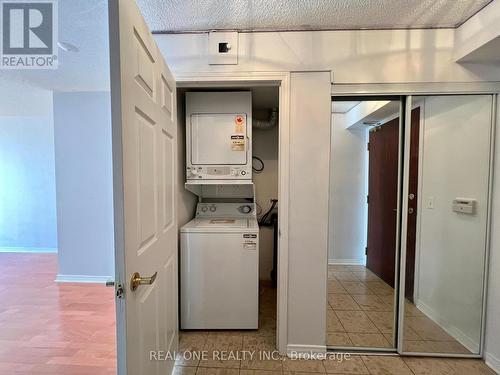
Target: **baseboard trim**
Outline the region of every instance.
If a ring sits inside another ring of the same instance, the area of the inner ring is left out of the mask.
[[[100,276],[78,275],[68,275],[58,274],[56,277],[55,282],[62,283],[95,283],[104,284],[108,281],[114,279],[110,276]]]
[[[365,265],[365,260],[363,259],[329,259],[328,262],[329,265]]]
[[[33,247],[0,247],[0,253],[57,253],[57,248],[53,248]]]
[[[492,369],[497,373],[500,374],[500,359],[496,358],[496,357],[489,353],[485,353],[485,363]]]
[[[417,301],[416,307],[442,328],[445,331],[454,338],[461,344],[473,353],[479,353],[479,343],[476,342],[462,331],[456,327],[450,326],[446,320],[427,305],[421,301]]]
[[[290,358],[294,358],[295,357],[299,354],[306,354],[304,355],[311,354],[324,353],[328,352],[326,346],[318,345],[293,345],[293,344],[287,346],[287,354]]]

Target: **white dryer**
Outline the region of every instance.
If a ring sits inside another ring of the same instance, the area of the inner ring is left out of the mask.
[[[258,329],[258,290],[259,274],[258,270],[259,260],[259,232],[255,203],[198,203],[196,217],[181,228],[180,283],[181,329]]]
[[[200,181],[227,180],[252,180],[252,94],[248,91],[241,91],[237,92],[186,92],[186,180],[191,181],[196,180]]]

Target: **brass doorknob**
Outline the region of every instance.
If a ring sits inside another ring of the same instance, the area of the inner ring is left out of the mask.
[[[130,287],[132,291],[134,291],[141,285],[149,285],[153,284],[157,276],[157,272],[156,272],[150,277],[141,277],[139,273],[135,272],[132,276],[131,278]]]

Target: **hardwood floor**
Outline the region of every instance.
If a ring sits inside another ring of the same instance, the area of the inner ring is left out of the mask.
[[[115,314],[113,289],[97,284],[55,283],[57,268],[57,254],[42,254],[0,253],[0,374],[56,374],[61,375],[116,374]]]

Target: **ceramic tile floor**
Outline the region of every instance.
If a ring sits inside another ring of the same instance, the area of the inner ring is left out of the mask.
[[[275,336],[276,324],[276,291],[265,285],[260,289],[259,321],[259,330],[253,331],[181,331],[179,349],[181,354],[176,362],[174,374],[179,375],[274,375],[281,374],[285,375],[328,374],[419,375],[441,375],[454,374],[458,375],[485,374],[496,374],[480,360],[439,359],[390,356],[353,356],[340,362],[338,357],[321,360],[297,360],[276,356],[271,359],[262,359],[258,358],[260,352],[272,352],[276,350]],[[225,360],[214,359],[214,351],[218,353],[215,357],[220,357],[221,351],[240,353],[240,358],[229,358]],[[205,359],[193,359],[189,353],[204,352],[208,353]],[[347,335],[348,340],[367,340],[359,332],[359,338],[355,335]],[[340,336],[346,338],[346,332],[332,332]],[[255,353],[253,358],[243,354],[247,352]],[[383,318],[378,324],[382,327]],[[360,299],[359,302],[370,302]],[[371,324],[377,327],[370,319]],[[356,312],[364,310],[353,310]]]
[[[387,284],[364,266],[329,265],[328,274],[327,338],[327,345],[334,346],[361,347],[393,347],[394,303],[394,289]],[[405,303],[404,340],[403,344],[406,351],[419,352],[463,353],[470,353],[467,349],[426,316],[409,301]]]

